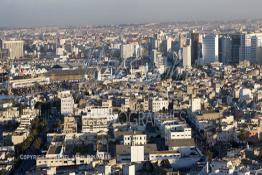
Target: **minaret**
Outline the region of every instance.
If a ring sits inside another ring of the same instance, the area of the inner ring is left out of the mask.
[[[149,68],[148,67],[148,63],[146,63],[146,74],[148,72]]]
[[[101,71],[101,69],[99,67],[98,70],[97,80],[100,81],[102,80]]]
[[[131,63],[131,76],[133,73],[133,67]]]

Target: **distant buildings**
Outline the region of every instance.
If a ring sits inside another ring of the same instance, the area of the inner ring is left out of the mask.
[[[192,174],[224,174],[254,174],[261,164],[262,118],[262,87],[261,83],[262,66],[253,63],[262,63],[262,33],[239,32],[238,26],[220,27],[177,26],[169,25],[165,29],[165,24],[157,25],[113,26],[95,28],[91,27],[78,29],[68,28],[36,32],[36,29],[26,29],[29,35],[21,35],[26,41],[31,40],[25,44],[25,59],[13,61],[0,61],[1,94],[7,94],[6,83],[13,94],[11,97],[0,96],[0,168],[9,170],[15,157],[21,158],[14,166],[18,166],[22,174],[146,174],[160,174],[165,171],[169,174],[187,173]],[[29,153],[33,150],[42,154],[32,158],[37,161],[35,167],[21,167],[25,164],[29,155],[20,155],[19,151],[14,152],[13,145],[22,145],[23,153]],[[198,32],[188,33],[194,27]],[[125,67],[121,66],[123,59],[127,63]],[[56,43],[56,38],[63,38]],[[2,49],[8,53],[10,49]]]

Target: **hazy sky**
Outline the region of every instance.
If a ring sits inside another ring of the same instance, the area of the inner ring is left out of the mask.
[[[0,0],[0,27],[9,26],[28,26],[51,25],[88,25],[135,23],[160,22],[170,22],[189,20],[219,20],[255,18],[262,18],[262,0]]]

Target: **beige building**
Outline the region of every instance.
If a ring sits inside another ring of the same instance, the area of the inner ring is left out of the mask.
[[[66,115],[73,114],[74,112],[74,99],[70,92],[71,91],[63,91],[58,93],[58,98],[62,99],[61,100],[61,113],[62,115]]]
[[[124,145],[130,145],[134,146],[139,145],[143,145],[147,144],[147,135],[140,132],[135,132],[133,133],[126,133],[124,136]]]
[[[1,48],[6,49],[8,49],[10,54],[9,53],[9,58],[12,59],[16,59],[20,58],[24,56],[24,51],[23,47],[24,45],[24,41],[20,40],[11,40],[9,41],[5,40],[1,40],[0,42]]]
[[[68,116],[69,117],[64,117],[64,128],[63,132],[67,134],[70,133],[76,133],[77,131],[77,122],[75,118],[71,116],[70,117]]]

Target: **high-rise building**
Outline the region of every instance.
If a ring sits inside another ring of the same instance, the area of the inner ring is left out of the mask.
[[[240,61],[240,54],[241,40],[241,36],[242,34],[240,33],[236,33],[238,34],[231,34],[230,36],[232,40],[232,43],[231,48],[232,46],[231,53],[231,58],[229,63],[232,64],[238,64]]]
[[[261,46],[257,47],[256,52],[256,64],[262,65],[262,44]]]
[[[120,46],[120,48],[121,58],[126,59],[134,56],[135,50],[135,46],[132,44],[124,44]]]
[[[207,34],[203,36],[202,48],[201,49],[202,54],[199,58],[199,63],[202,64],[207,64],[220,61],[219,60],[219,39],[217,34]]]
[[[200,56],[199,54],[201,38],[201,34],[197,33],[191,33],[191,63],[192,65],[196,64],[198,59]]]
[[[1,48],[4,49],[8,49],[9,51],[9,58],[11,59],[15,59],[20,58],[24,56],[24,41],[20,40],[11,40],[9,41],[5,40],[1,40],[0,43]]]
[[[239,52],[240,56],[239,55],[240,59],[241,60],[251,60],[251,42],[252,44],[251,40],[252,36],[248,34],[245,34],[243,33],[240,38],[240,54]]]
[[[240,60],[248,60],[253,63],[256,63],[257,57],[257,48],[261,46],[262,37],[262,33],[242,33],[240,39],[240,49],[239,54]]]
[[[167,54],[167,53],[171,51],[172,47],[172,39],[168,37],[167,38],[167,39],[162,42],[162,51],[166,56]]]
[[[219,61],[223,63],[224,64],[230,64],[232,56],[231,57],[232,49],[232,38],[228,35],[224,35],[220,37],[219,42],[220,40],[219,45]]]
[[[180,33],[179,36],[179,44],[180,48],[184,48],[183,47],[185,44],[187,40],[187,37],[185,33]]]
[[[252,34],[251,41],[251,59],[250,61],[254,63],[261,64],[262,62],[262,56],[261,52],[262,44],[262,33],[254,33],[256,34]]]
[[[183,46],[182,51],[183,63],[183,67],[191,67],[191,44],[189,39],[188,42]]]

